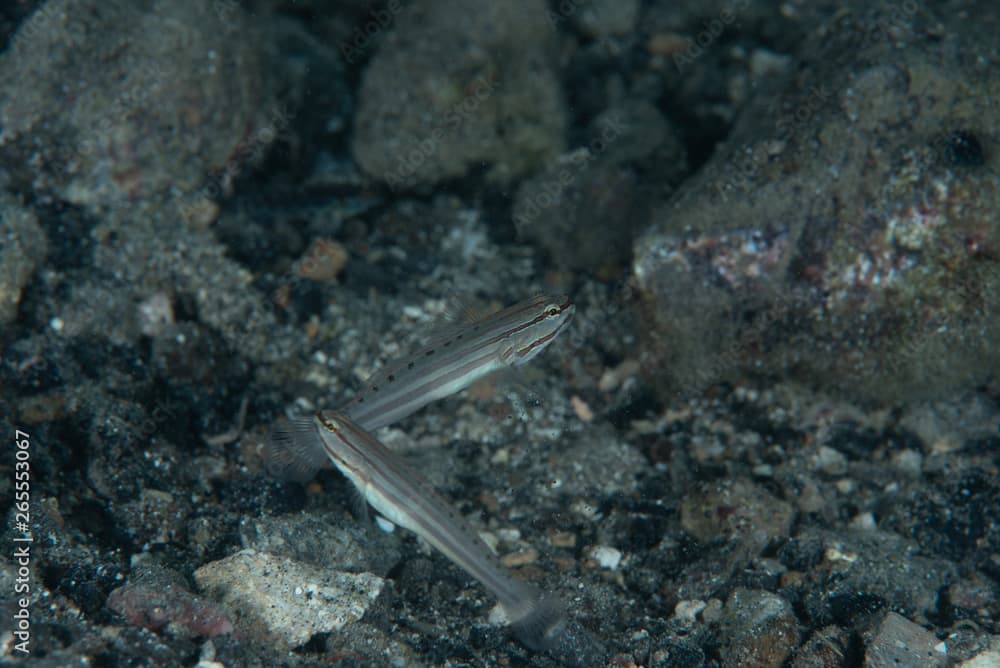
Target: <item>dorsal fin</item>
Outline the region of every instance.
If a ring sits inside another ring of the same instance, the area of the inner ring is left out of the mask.
[[[473,308],[467,299],[456,296],[449,296],[444,312],[430,325],[427,335],[421,338],[416,344],[372,374],[365,380],[359,394],[366,394],[372,387],[384,387],[394,381],[390,377],[405,373],[409,362],[419,361],[421,351],[443,348],[445,342],[452,341],[460,334],[487,315]]]
[[[468,296],[453,293],[448,295],[443,313],[430,325],[428,333],[419,345],[419,349],[424,349],[430,347],[439,348],[442,343],[453,338],[459,333],[467,330],[476,323],[481,321],[492,312],[477,304]]]
[[[299,417],[276,423],[272,428],[271,437],[264,453],[265,466],[270,475],[281,479],[305,483],[313,478],[320,469],[331,465],[318,432],[314,417]]]
[[[484,313],[482,306],[477,304],[471,297],[454,292],[450,292],[445,299],[445,307],[443,315],[443,324],[448,324],[462,326],[476,322],[482,319],[488,313]]]

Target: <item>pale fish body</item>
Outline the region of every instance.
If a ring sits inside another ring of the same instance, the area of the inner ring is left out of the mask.
[[[402,360],[390,364],[370,379],[359,393],[340,409],[366,430],[374,430],[402,419],[429,403],[460,391],[486,375],[501,368],[518,366],[529,361],[553,341],[572,319],[574,306],[568,295],[541,295],[504,309],[478,320],[456,327]]]
[[[277,452],[288,454],[278,460],[294,467],[307,459],[328,458],[349,479],[373,508],[388,520],[417,534],[492,592],[506,611],[519,640],[531,649],[542,649],[551,645],[566,622],[561,602],[532,585],[512,576],[474,530],[454,508],[437,493],[423,476],[343,412],[321,411],[312,417],[294,420],[276,430],[274,440]]]

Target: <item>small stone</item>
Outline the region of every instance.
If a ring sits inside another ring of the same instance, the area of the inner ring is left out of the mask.
[[[772,542],[788,536],[795,513],[789,503],[773,496],[763,488],[744,480],[733,480],[689,494],[681,503],[681,521],[683,529],[705,544],[722,535],[741,542],[755,554]]]
[[[790,602],[768,591],[738,588],[732,594],[726,604],[721,621],[721,635],[724,644],[721,665],[731,667],[779,668],[797,645],[799,639],[796,620]]]
[[[576,394],[571,397],[571,404],[575,415],[583,422],[591,422],[594,418],[594,413],[588,404]]]
[[[140,330],[144,335],[154,337],[162,333],[165,327],[174,323],[174,314],[171,302],[168,296],[162,292],[157,292],[141,303],[138,306]]]
[[[848,464],[846,456],[837,450],[827,446],[821,446],[811,459],[811,465],[813,470],[817,470],[828,475],[835,476],[841,476],[847,473],[848,468]]]
[[[849,635],[841,627],[830,625],[816,631],[797,649],[790,662],[790,668],[840,668],[844,663],[844,658],[848,650]]]
[[[187,223],[198,229],[204,229],[210,226],[217,220],[221,210],[217,202],[210,198],[206,197],[196,197],[191,200],[180,207],[185,219]]]
[[[583,3],[572,2],[559,5],[559,9],[567,9],[555,15],[556,19],[567,17],[587,36],[597,39],[605,38],[612,35],[627,35],[632,31],[641,12],[641,4],[636,0],[591,0]]]
[[[704,610],[701,613],[702,619],[707,623],[715,623],[722,617],[723,611],[723,603],[720,599],[714,598],[710,598],[706,603]]]
[[[750,55],[749,61],[751,74],[756,78],[766,76],[773,76],[787,70],[793,61],[788,55],[776,53],[767,49],[757,48]]]
[[[348,262],[348,254],[345,248],[335,240],[325,239],[315,239],[305,254],[294,266],[294,271],[297,276],[319,282],[326,282],[335,281]]]
[[[136,568],[125,585],[112,591],[107,600],[107,606],[116,613],[122,616],[128,624],[156,631],[163,629],[178,637],[211,636],[232,633],[233,625],[226,613],[208,602],[191,593],[180,575],[168,569],[152,566]]]
[[[36,215],[30,210],[22,207],[15,198],[3,194],[0,198],[0,325],[6,325],[14,320],[23,290],[31,279],[36,269],[45,259],[48,243],[44,230],[40,226]]]
[[[555,547],[566,548],[571,548],[576,546],[577,542],[577,537],[574,533],[566,531],[554,531],[549,534],[548,540],[550,544]]]
[[[905,449],[895,453],[891,456],[891,463],[896,470],[908,477],[915,478],[919,477],[922,469],[923,457],[921,453],[912,449]]]
[[[533,563],[538,559],[538,552],[533,548],[529,548],[505,555],[499,560],[509,568],[514,568]]]
[[[929,631],[894,612],[889,612],[876,627],[865,652],[865,668],[896,668],[900,666],[921,666],[929,667],[946,665],[947,654],[937,649],[938,639]]]
[[[689,47],[690,43],[687,37],[676,33],[659,33],[651,36],[646,43],[646,47],[649,53],[653,55],[664,56],[670,56],[684,51]]]
[[[502,447],[498,448],[490,460],[492,464],[504,465],[510,462],[510,448]]]
[[[957,617],[963,617],[979,615],[995,619],[1000,612],[1000,594],[997,590],[995,583],[986,576],[978,572],[974,572],[949,586],[947,600],[955,611]]]
[[[612,369],[606,369],[603,373],[598,383],[598,389],[603,392],[610,392],[618,388],[627,379],[637,374],[640,368],[638,360],[631,359],[624,361],[620,364]]]
[[[592,547],[589,553],[589,557],[595,561],[603,569],[615,571],[620,564],[623,556],[622,552],[612,547],[600,545]]]
[[[873,513],[865,511],[857,514],[851,519],[849,525],[852,529],[865,530],[872,530],[878,528]]]
[[[500,541],[502,541],[508,545],[515,545],[520,541],[522,536],[520,530],[513,528],[501,528],[496,531],[496,534]]]

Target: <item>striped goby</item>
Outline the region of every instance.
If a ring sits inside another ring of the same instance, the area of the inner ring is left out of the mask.
[[[390,364],[372,377],[358,394],[340,409],[367,430],[374,430],[402,419],[431,402],[458,392],[493,371],[526,363],[545,348],[572,320],[574,305],[567,295],[540,295],[459,327],[429,343],[406,358]]]
[[[511,575],[473,529],[452,506],[439,495],[422,475],[344,413],[335,411],[322,411],[309,418],[298,418],[275,428],[272,466],[297,468],[310,460],[329,458],[377,512],[393,523],[413,531],[490,590],[506,611],[516,637],[529,648],[539,650],[552,646],[565,624],[566,619],[562,601]]]

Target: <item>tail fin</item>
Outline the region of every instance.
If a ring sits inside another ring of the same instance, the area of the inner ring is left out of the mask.
[[[319,469],[330,465],[326,452],[318,433],[314,418],[310,417],[290,419],[286,422],[277,423],[273,426],[270,440],[264,451],[264,461],[268,473],[277,478],[299,482],[306,482],[313,478]]]
[[[533,651],[543,651],[552,647],[558,639],[564,628],[567,620],[564,603],[557,597],[549,594],[543,594],[528,613],[512,623],[511,627],[515,636],[520,642]]]

